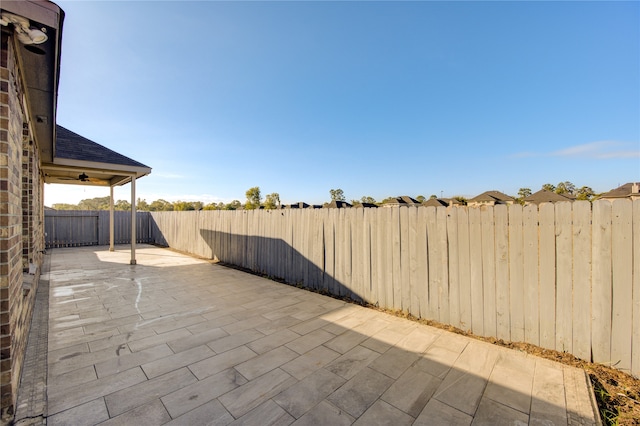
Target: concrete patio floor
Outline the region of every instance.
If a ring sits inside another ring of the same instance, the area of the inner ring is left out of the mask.
[[[160,248],[140,245],[135,266],[129,265],[129,248],[121,245],[114,253],[103,247],[54,249],[46,257],[49,264],[42,277],[42,292],[48,288],[48,326],[34,318],[16,416],[16,424],[34,424],[37,418],[49,425],[92,425],[96,424],[179,425],[317,425],[530,424],[599,424],[587,376],[581,370],[437,329]]]

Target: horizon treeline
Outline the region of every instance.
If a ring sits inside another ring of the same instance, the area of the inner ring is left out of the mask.
[[[247,200],[244,204],[238,200],[234,200],[229,203],[222,202],[205,204],[200,201],[179,201],[171,202],[163,199],[159,199],[149,203],[144,199],[138,198],[136,202],[136,210],[141,211],[180,211],[203,210],[222,210],[255,209],[260,208],[273,209],[281,207],[280,198],[278,193],[267,194],[263,202],[260,187],[252,187],[245,192]],[[541,189],[543,189],[560,194],[569,194],[580,200],[587,200],[591,201],[598,196],[589,186],[583,186],[578,188],[568,180],[557,185],[547,184],[542,185]],[[56,210],[109,210],[110,196],[80,200],[79,204],[56,203],[50,207]],[[358,200],[353,199],[349,202],[354,206],[363,203],[380,205],[396,197],[387,197],[381,201],[376,201],[373,197],[363,196]],[[328,192],[332,201],[346,201],[343,189],[332,189]],[[121,211],[131,211],[131,205],[127,200],[116,200],[113,209]],[[532,191],[528,188],[520,188],[515,201],[521,203],[523,199],[531,195]],[[457,200],[466,205],[467,198],[460,196],[450,197]],[[425,196],[419,195],[414,198],[420,202],[427,200]],[[435,194],[428,198],[438,198]],[[325,207],[330,203],[324,203]]]

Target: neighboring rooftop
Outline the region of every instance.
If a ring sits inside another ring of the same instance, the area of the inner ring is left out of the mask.
[[[421,203],[409,196],[401,196],[390,199],[384,202],[383,206],[387,206],[391,207],[398,206],[417,206],[421,205]]]
[[[558,194],[554,192],[543,189],[523,199],[524,202],[530,204],[540,204],[546,202],[555,202],[570,201],[574,201],[575,197],[569,197],[564,194]]]
[[[514,198],[501,192],[494,190],[491,191],[487,191],[469,200],[468,199],[468,203],[478,203],[501,204],[507,204],[515,202]]]
[[[640,198],[640,182],[630,182],[601,195],[599,198],[602,199],[610,199],[627,198],[627,197],[635,199],[636,198]]]
[[[304,202],[297,202],[299,203],[295,203],[288,205],[286,205],[285,208],[296,209],[302,209],[310,207],[310,205]]]
[[[327,208],[349,208],[353,206],[349,203],[344,201],[340,201],[332,200],[327,206]]]
[[[437,198],[430,198],[430,199],[423,202],[422,205],[427,207],[430,206],[437,207],[441,207],[443,206],[448,208],[449,204],[446,200]]]

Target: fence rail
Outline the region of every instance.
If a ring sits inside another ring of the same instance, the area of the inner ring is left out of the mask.
[[[186,252],[230,263],[314,289],[320,289],[468,330],[478,335],[513,341],[523,341],[546,348],[569,352],[580,358],[614,366],[640,376],[640,200],[603,201],[554,204],[443,208],[428,207],[412,208],[158,212],[151,213],[153,242]]]
[[[45,248],[67,247],[109,244],[109,211],[69,211],[45,210]],[[114,244],[129,244],[131,240],[131,212],[121,211],[114,211]],[[151,243],[154,239],[151,234],[151,217],[149,212],[136,212],[136,227],[137,243]]]

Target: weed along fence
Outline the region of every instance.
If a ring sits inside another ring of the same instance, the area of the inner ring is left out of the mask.
[[[45,210],[45,248],[97,245],[109,245],[109,211],[67,211]],[[114,244],[129,244],[131,240],[131,212],[123,211],[114,211]],[[136,223],[137,243],[150,243],[154,240],[151,235],[151,217],[149,212],[136,212]]]
[[[151,212],[154,242],[200,256],[216,259],[317,290],[323,290],[468,330],[478,335],[513,341],[523,341],[546,348],[569,352],[580,358],[611,365],[640,376],[640,201],[621,200],[531,205],[443,208],[428,207],[228,211]]]

